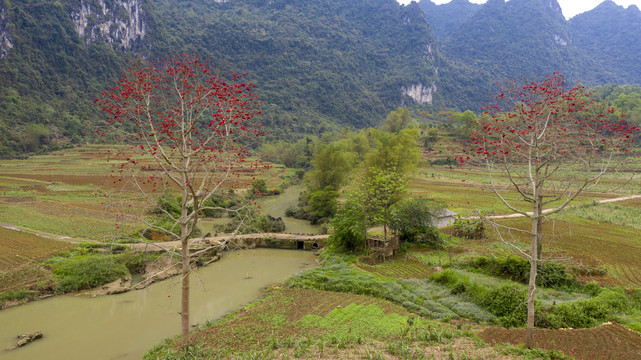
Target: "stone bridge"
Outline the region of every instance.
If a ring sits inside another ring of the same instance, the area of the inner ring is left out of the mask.
[[[254,234],[231,235],[197,238],[189,239],[190,248],[196,249],[202,249],[210,247],[225,248],[254,248],[259,247],[288,249],[311,250],[322,248],[324,246],[329,235],[309,234],[271,233],[258,233]],[[181,247],[181,241],[168,241],[166,242],[140,243],[128,245],[133,249],[146,252],[166,252],[179,251]]]

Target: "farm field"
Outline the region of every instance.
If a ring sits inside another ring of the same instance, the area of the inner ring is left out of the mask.
[[[139,224],[132,223],[121,217],[105,205],[121,196],[120,190],[127,190],[126,185],[111,176],[114,166],[121,163],[113,153],[117,150],[107,146],[88,145],[20,160],[0,160],[0,218],[0,222],[79,239],[104,240],[111,238],[115,234],[127,234],[138,230]],[[274,165],[260,174],[266,181],[268,187],[277,187],[282,181],[288,170],[282,166]],[[244,186],[250,183],[258,173],[252,170],[244,172],[238,180]]]
[[[556,219],[548,223],[545,230],[547,236],[544,239],[544,257],[562,260],[569,264],[594,270],[601,269],[606,271],[605,275],[592,274],[588,273],[583,276],[583,280],[614,284],[626,287],[641,287],[641,235],[638,228],[573,217],[569,218]],[[499,224],[525,231],[529,229],[530,223],[525,218],[499,220]],[[528,241],[522,233],[514,232],[515,238],[525,247]],[[491,232],[487,232],[495,248],[501,247],[501,242]],[[477,249],[478,251],[487,253],[487,250]]]
[[[28,230],[18,231],[0,227],[0,294],[9,291],[32,288],[39,283],[44,285],[51,277],[51,272],[38,264],[61,251],[71,249],[80,243],[109,241],[119,236],[131,234],[139,230],[141,225],[122,216],[121,208],[115,211],[109,205],[121,196],[122,182],[115,181],[110,174],[114,166],[122,162],[115,157],[114,152],[123,148],[101,145],[86,145],[84,146],[18,160],[0,160],[0,225]],[[281,184],[289,171],[282,166],[275,164],[261,174],[270,188]],[[241,184],[250,184],[255,172],[243,172],[239,180]]]
[[[59,252],[70,249],[75,246],[67,242],[51,239],[20,231],[0,227],[0,293],[33,287],[42,282],[46,283],[51,278],[51,273],[47,270],[38,265],[38,261],[44,261]]]
[[[478,358],[516,359],[537,357],[505,342],[517,344],[520,340],[518,330],[483,330],[486,320],[476,320],[444,314],[438,321],[419,316],[412,309],[370,296],[305,289],[283,289],[274,291],[263,300],[218,322],[208,324],[195,334],[201,354],[222,358],[234,355],[278,359],[305,355],[312,358],[355,357],[360,358],[410,358],[423,357],[464,359],[463,354],[472,354]],[[41,263],[59,252],[71,249],[81,242],[98,242],[139,230],[139,224],[124,221],[106,207],[105,195],[114,196],[123,184],[115,183],[109,174],[117,160],[107,160],[104,146],[85,146],[27,159],[0,161],[0,223],[31,229],[34,233],[0,228],[0,293],[48,285],[52,275]],[[587,193],[576,200],[577,205],[552,218],[548,225],[549,234],[543,255],[569,265],[581,282],[594,281],[604,285],[616,285],[629,289],[641,287],[641,236],[641,198],[597,206],[595,201],[629,195],[633,190]],[[414,249],[405,256],[377,265],[356,261],[348,268],[366,275],[384,279],[397,279],[402,286],[431,281],[437,272],[435,267],[454,268],[477,256],[500,257],[514,253],[487,227],[485,240],[450,238],[443,249]],[[509,214],[490,189],[482,173],[466,169],[435,168],[421,169],[410,185],[410,196],[440,199],[451,209],[465,216],[481,211],[488,214]],[[567,333],[549,330],[540,341],[541,347],[557,350],[580,359],[588,358],[565,346],[573,340],[561,340]],[[458,305],[450,296],[456,291],[441,287],[422,306],[434,301],[436,308],[447,305],[464,313],[477,311],[469,301]],[[279,185],[293,172],[277,164],[260,174],[270,189]],[[586,295],[545,290],[545,302],[563,302],[584,299]],[[530,225],[525,218],[499,219],[499,224],[526,231]],[[640,341],[637,333],[626,330],[628,346],[620,347],[625,354],[633,354]],[[618,327],[589,329],[572,335],[597,337],[603,332],[617,334]],[[498,282],[460,271],[461,276],[491,283],[491,287],[500,286]],[[522,233],[513,238],[517,247],[526,247],[528,240]],[[248,185],[255,174],[247,171],[239,181]],[[173,351],[175,344],[170,341],[154,351]],[[608,179],[613,184],[623,180],[618,175]],[[492,339],[505,336],[506,341],[496,342]],[[347,318],[350,327],[343,326]]]
[[[595,328],[585,329],[569,329],[557,330],[537,329],[534,334],[536,346],[545,349],[556,349],[578,360],[607,359],[605,360],[636,359],[641,358],[641,335],[618,324],[609,323]],[[481,339],[491,344],[508,343],[518,344],[524,342],[525,336],[525,329],[486,328],[478,334]]]
[[[365,263],[359,262],[355,265],[356,268],[374,274],[396,278],[413,279],[423,279],[428,278],[433,271],[431,267],[411,256],[405,256],[407,257],[394,259],[377,265],[370,265]]]
[[[464,216],[477,214],[481,212],[487,215],[499,215],[511,213],[494,193],[491,186],[487,181],[487,176],[482,172],[466,170],[439,168],[422,170],[420,175],[413,178],[409,187],[410,193],[415,197],[433,198],[441,200],[451,210]],[[579,195],[573,204],[588,203],[592,201],[610,199],[632,194],[626,187],[625,192],[621,189],[599,192],[587,192]],[[505,198],[517,204],[518,209],[529,211],[528,204],[522,201],[514,194],[504,193]],[[641,190],[633,194],[640,194]]]
[[[477,329],[470,325],[459,326],[420,318],[389,302],[358,295],[302,289],[283,289],[275,291],[262,300],[215,323],[206,325],[194,335],[194,349],[190,357],[215,359],[232,358],[286,359],[291,358],[324,359],[397,359],[420,359],[424,358],[441,359],[527,359],[519,354],[519,350],[510,346],[500,346],[494,347],[478,341],[474,334]],[[169,339],[147,354],[145,358],[150,359],[176,354],[177,343]]]

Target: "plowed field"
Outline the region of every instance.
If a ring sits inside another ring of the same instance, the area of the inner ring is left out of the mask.
[[[24,232],[12,230],[0,227],[0,293],[21,288],[27,288],[31,285],[48,278],[49,272],[38,266],[37,262],[48,259],[57,253],[71,248],[73,244],[41,237]]]
[[[597,360],[606,359],[610,360],[631,359],[641,359],[641,335],[618,324],[605,324],[595,328],[585,329],[564,329],[558,330],[536,329],[534,337],[536,347],[547,349],[556,349],[579,360]],[[478,334],[481,339],[491,344],[506,343],[523,344],[525,340],[525,329],[486,328]]]

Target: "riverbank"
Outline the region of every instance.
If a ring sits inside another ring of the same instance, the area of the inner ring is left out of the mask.
[[[595,284],[561,288],[543,286],[537,291],[542,319],[572,321],[578,317],[567,309],[574,309],[593,324],[579,331],[569,331],[550,325],[551,329],[536,329],[539,348],[528,350],[523,347],[523,330],[519,321],[521,299],[514,297],[525,293],[526,285],[486,274],[481,270],[472,270],[458,255],[446,264],[440,262],[449,255],[446,249],[413,247],[403,256],[378,265],[365,264],[359,256],[325,250],[321,266],[295,275],[288,280],[286,286],[274,288],[266,297],[215,322],[206,324],[190,335],[194,345],[185,351],[181,350],[179,337],[166,340],[145,354],[145,359],[289,359],[294,358],[317,359],[340,358],[391,359],[538,359],[545,360],[574,358],[584,360],[602,357],[608,359],[641,358],[641,334],[632,330],[637,325],[634,319],[641,306],[636,296],[616,288],[599,288]],[[468,246],[479,241],[455,239],[447,247]],[[588,308],[598,302],[603,313],[589,313]],[[614,318],[629,328],[616,324],[597,326]],[[628,317],[620,312],[612,298],[623,304]],[[614,336],[621,340],[615,349],[611,345]],[[510,329],[496,327],[502,323]],[[596,344],[585,342],[586,337]]]
[[[178,276],[154,284],[144,289],[121,294],[91,298],[82,296],[64,295],[0,311],[0,351],[9,347],[14,343],[17,334],[40,330],[44,335],[43,339],[13,352],[0,353],[2,359],[111,359],[140,359],[147,350],[165,338],[172,336],[179,331],[180,286]],[[316,266],[316,257],[312,252],[265,249],[252,249],[226,253],[222,259],[207,266],[195,269],[192,275],[191,316],[194,324],[212,321],[247,304],[263,295],[261,289],[284,281],[290,276],[302,270]]]
[[[119,249],[136,253],[157,254],[147,262],[134,265],[141,271],[122,276],[95,287],[72,292],[70,294],[80,296],[93,297],[118,294],[134,290],[144,289],[152,284],[180,274],[181,264],[179,256],[181,243],[178,241],[147,243],[145,242],[117,245]],[[193,267],[202,267],[219,260],[223,255],[224,250],[230,251],[243,249],[264,248],[316,251],[324,246],[328,235],[267,233],[260,234],[246,234],[231,236],[222,236],[202,238],[195,238],[190,240],[190,247],[193,256],[191,262]],[[54,283],[48,282],[46,287],[42,286],[40,291],[36,288],[15,293],[16,298],[2,301],[1,309],[22,305],[32,301],[48,298],[56,295]],[[91,253],[99,253],[103,250],[97,246],[107,246],[106,244],[92,243],[75,244],[80,247],[75,256],[80,258]],[[37,235],[42,240],[62,241],[57,239],[51,239],[45,236]]]
[[[230,236],[222,236],[190,239],[189,244],[192,255],[191,266],[198,267],[206,266],[221,259],[225,252],[261,248],[289,250],[297,250],[316,251],[325,246],[328,235],[272,233],[261,233],[259,234],[246,234]],[[134,283],[132,277],[128,276],[89,290],[79,292],[78,295],[93,297],[123,293],[128,291],[144,289],[154,283],[180,274],[182,265],[179,256],[163,256],[152,262],[145,265],[145,271],[139,275],[141,281]],[[137,252],[164,254],[178,254],[181,246],[180,240],[170,242],[144,243],[127,244],[128,248]]]

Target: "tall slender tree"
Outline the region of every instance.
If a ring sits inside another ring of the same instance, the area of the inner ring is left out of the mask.
[[[181,242],[182,284],[181,314],[182,346],[189,345],[189,329],[190,252],[188,239],[196,228],[201,212],[208,209],[208,200],[229,190],[239,170],[260,167],[259,163],[248,161],[248,146],[263,134],[251,120],[260,113],[258,100],[253,91],[255,86],[250,82],[242,82],[244,76],[231,72],[227,75],[196,55],[183,55],[156,63],[138,62],[123,74],[116,86],[102,93],[102,97],[95,100],[109,116],[104,129],[96,130],[102,134],[113,133],[122,141],[130,145],[119,173],[124,175],[129,170],[131,184],[148,204],[165,213],[179,231],[167,232]],[[164,186],[180,193],[180,215],[176,216],[158,206],[154,193]],[[155,227],[157,231],[168,231],[162,227]]]
[[[527,323],[526,344],[527,348],[533,347],[534,324],[534,303],[537,269],[542,254],[543,222],[545,216],[562,210],[581,193],[594,188],[605,173],[613,169],[621,157],[616,153],[629,151],[631,134],[639,130],[614,114],[614,109],[594,102],[584,87],[579,85],[568,88],[562,75],[554,72],[540,81],[527,81],[522,84],[511,82],[502,87],[492,103],[484,109],[488,116],[483,118],[480,129],[473,139],[473,155],[482,160],[485,166],[495,193],[502,202],[512,211],[531,219],[530,246],[529,253],[523,252],[529,258],[530,266],[527,305]],[[496,182],[500,176],[510,184],[509,188],[519,194],[519,199],[530,204],[530,212],[510,199]],[[461,162],[471,158],[466,156]]]

